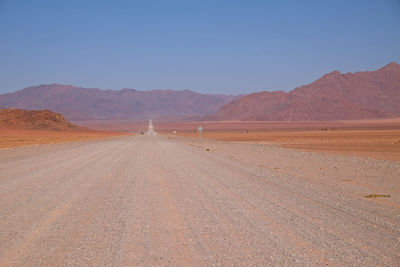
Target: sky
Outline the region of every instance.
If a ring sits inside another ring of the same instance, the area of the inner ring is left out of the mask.
[[[138,90],[165,89],[189,89],[200,93],[243,94],[259,91],[291,90],[299,86],[313,82],[324,74],[336,70],[343,73],[377,69],[391,62],[400,63],[400,0],[332,0],[318,1],[194,0],[170,1],[160,0],[127,1],[77,0],[0,0],[0,93],[12,92],[29,86],[52,83],[69,84],[83,87],[106,89],[134,88]]]

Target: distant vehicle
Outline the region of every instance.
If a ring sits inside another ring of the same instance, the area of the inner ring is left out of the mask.
[[[201,140],[202,137],[202,134],[203,130],[202,126],[199,126],[198,128],[198,132]]]
[[[145,133],[148,135],[156,135],[156,133],[154,129],[154,127],[152,123],[152,122],[151,118],[149,122],[148,131]]]

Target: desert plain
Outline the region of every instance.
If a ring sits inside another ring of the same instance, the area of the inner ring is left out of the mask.
[[[400,266],[400,1],[157,1],[0,1],[0,266],[339,266]]]
[[[332,130],[328,131],[324,130],[313,130],[311,131],[276,131],[266,132],[261,131],[229,132],[225,131],[207,132],[202,135],[205,138],[223,141],[236,142],[243,142],[269,144],[276,144],[283,147],[297,149],[305,151],[311,151],[346,155],[389,160],[400,161],[400,130]],[[187,136],[193,136],[191,133]]]
[[[5,148],[0,149],[0,266],[87,265],[116,266],[181,266],[240,265],[263,266],[327,266],[362,265],[396,266],[400,261],[400,203],[399,120],[380,121],[285,123],[226,122],[164,123],[154,121],[156,136],[145,135],[146,122],[130,123],[96,124],[98,129],[128,130],[129,135],[113,137],[111,133],[77,131],[73,133],[32,130],[36,133],[20,131],[12,140],[13,132],[2,132],[1,142]],[[199,124],[205,129],[201,139],[196,131]],[[94,122],[84,125],[97,128]]]
[[[73,131],[68,132],[66,131],[32,130],[12,129],[0,129],[0,149],[10,148],[24,146],[35,146],[41,144],[52,144],[68,142],[73,142],[106,138],[124,135],[128,135],[125,133],[121,133],[106,131],[101,131],[85,130],[77,132]]]
[[[272,122],[250,121],[211,121],[189,122],[156,122],[158,133],[198,138],[199,134],[197,130],[200,125],[203,129],[202,137],[208,139],[232,142],[242,142],[268,144],[275,144],[284,147],[302,150],[352,156],[396,161],[400,161],[400,117],[390,119],[327,121],[280,121]],[[97,129],[139,133],[146,128],[146,122],[112,121],[81,121],[83,125]]]

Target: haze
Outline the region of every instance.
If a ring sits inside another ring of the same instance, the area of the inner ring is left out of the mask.
[[[158,1],[0,1],[0,266],[400,266],[400,1],[275,1]]]
[[[0,1],[0,93],[10,92],[34,85],[56,83],[107,89],[134,88],[141,90],[172,88],[180,90],[186,88],[202,93],[238,94],[266,90],[290,90],[298,86],[310,83],[329,71],[338,70],[343,73],[364,70],[375,70],[390,62],[400,62],[400,5],[398,1],[288,1],[282,3],[272,3],[265,1],[122,1],[115,2],[107,1],[40,1]]]

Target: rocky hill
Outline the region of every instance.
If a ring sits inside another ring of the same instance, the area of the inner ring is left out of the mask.
[[[343,74],[337,71],[329,73],[313,83],[295,89],[289,92],[263,92],[250,94],[232,101],[223,106],[220,110],[213,115],[205,118],[209,120],[261,120],[280,121],[285,120],[289,121],[314,120],[335,120],[381,118],[400,117],[400,65],[396,63],[391,63],[376,71],[369,71]]]
[[[66,120],[63,115],[48,110],[30,111],[18,109],[0,109],[0,129],[4,128],[11,129],[38,130],[65,131],[69,131],[84,130],[85,128],[75,125]]]

